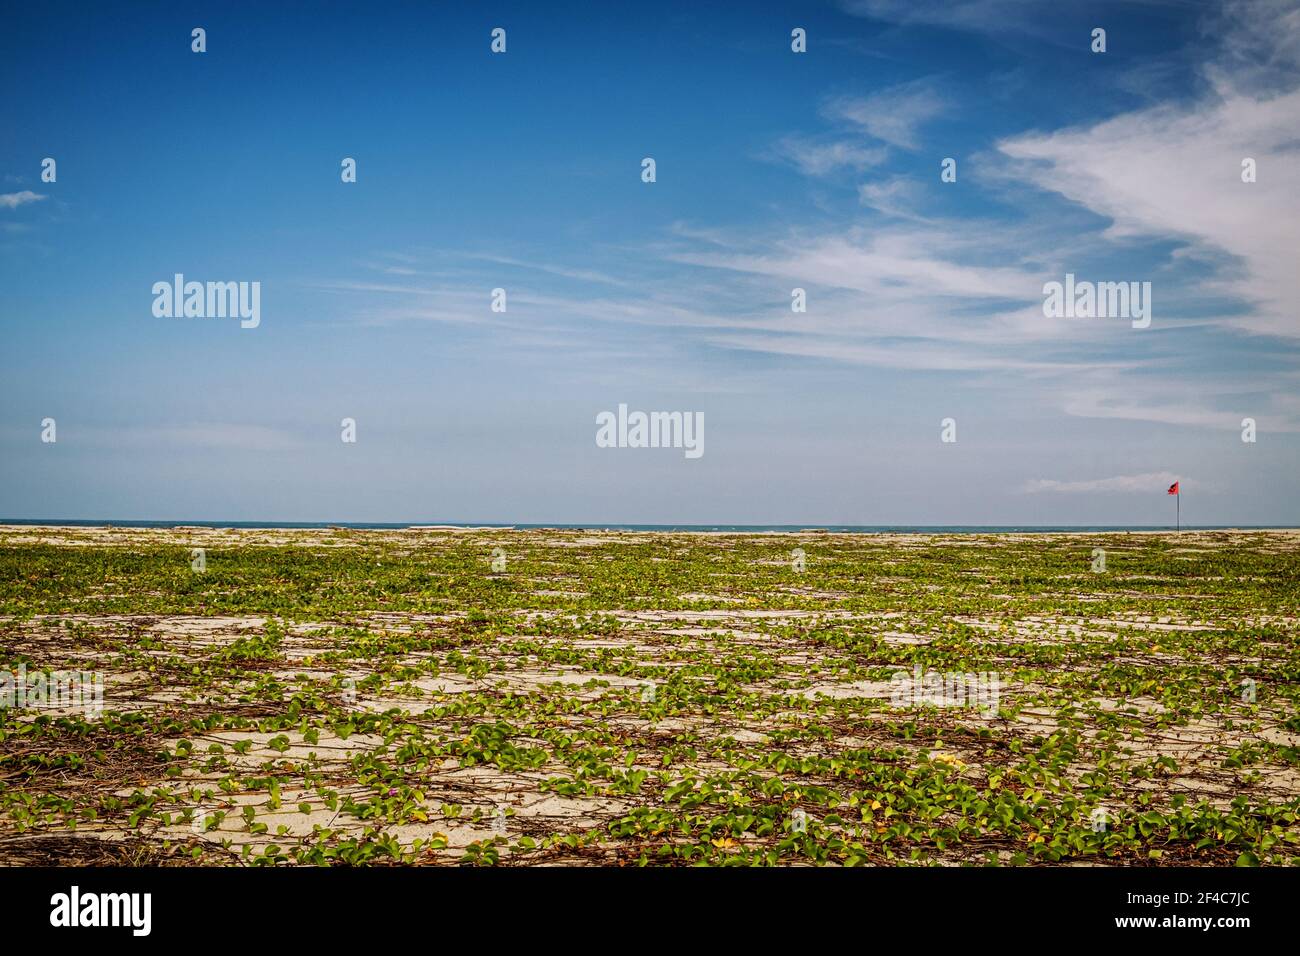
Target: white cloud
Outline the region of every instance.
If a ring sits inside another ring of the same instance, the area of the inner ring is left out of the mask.
[[[534,270],[552,275],[577,281],[599,283],[616,286],[627,286],[627,282],[620,278],[591,269],[577,269],[541,262],[534,262],[508,256],[480,253],[464,253],[470,259],[518,267],[524,269]]]
[[[1022,490],[1027,493],[1040,493],[1044,492],[1073,494],[1090,493],[1154,494],[1167,492],[1168,487],[1176,481],[1186,481],[1172,472],[1152,472],[1133,475],[1125,475],[1099,479],[1064,481],[1052,479],[1038,479],[1027,482]]]
[[[963,256],[985,251],[1001,241],[997,235],[981,234],[967,239],[941,227],[930,229],[857,230],[813,237],[795,236],[768,244],[765,252],[684,253],[675,257],[678,261],[864,292],[883,299],[895,299],[904,291],[926,296],[961,296],[994,298],[1041,297],[1041,274],[1012,266],[970,264],[959,261]]]
[[[45,195],[36,193],[29,190],[24,190],[17,192],[0,194],[0,207],[12,209],[24,204],[38,201],[47,198]]]
[[[1251,307],[1242,315],[1223,317],[1223,323],[1258,333],[1300,337],[1300,321],[1294,309],[1300,294],[1297,254],[1300,240],[1300,75],[1274,69],[1268,79],[1286,84],[1266,92],[1258,88],[1263,75],[1257,69],[1231,78],[1219,64],[1206,68],[1213,90],[1191,105],[1153,107],[1122,115],[1093,125],[1047,133],[1016,136],[999,143],[1001,152],[1022,164],[1017,174],[1042,189],[1055,192],[1113,221],[1109,238],[1154,237],[1191,243],[1193,253],[1228,264],[1204,288],[1213,295],[1238,297]],[[1270,34],[1276,56],[1261,50],[1261,62],[1287,61],[1300,41],[1300,12],[1272,20]],[[1242,182],[1242,162],[1248,157],[1257,163],[1257,182]],[[1230,51],[1247,41],[1228,41]],[[1258,47],[1258,32],[1252,32],[1251,43]]]
[[[933,88],[927,79],[897,86],[863,97],[841,97],[831,100],[822,111],[831,119],[846,121],[864,130],[869,135],[892,145],[910,149],[917,148],[918,127],[946,111],[949,105]]]
[[[899,370],[965,372],[1010,372],[1047,374],[1095,368],[1093,363],[1072,364],[1022,358],[993,351],[950,347],[938,341],[917,338],[907,341],[873,341],[865,338],[824,335],[791,335],[723,332],[710,334],[708,339],[712,344],[758,352],[819,359]]]
[[[1003,29],[1024,23],[1027,14],[1043,12],[1042,0],[850,0],[844,5],[851,14],[897,23],[936,25],[975,31]]]
[[[883,213],[901,218],[914,219],[922,218],[914,211],[920,192],[915,181],[901,176],[895,176],[886,180],[866,183],[859,186],[859,199],[862,204]]]
[[[886,159],[887,153],[884,147],[867,147],[843,141],[821,143],[790,135],[781,140],[773,147],[772,154],[774,158],[790,163],[807,176],[826,176],[842,168],[858,171],[880,164]]]
[[[1225,36],[1210,94],[1190,103],[1141,109],[1086,126],[1008,138],[992,166],[1012,166],[1025,215],[1021,222],[1000,218],[926,219],[911,212],[926,186],[919,180],[896,176],[860,185],[860,202],[903,221],[762,231],[676,225],[673,240],[619,260],[619,282],[592,270],[490,256],[483,259],[609,288],[559,295],[542,286],[510,293],[521,322],[559,345],[603,325],[673,330],[690,345],[871,367],[961,374],[1027,409],[1042,408],[1072,416],[1231,431],[1247,415],[1271,432],[1300,431],[1300,401],[1295,401],[1294,355],[1271,341],[1244,338],[1237,328],[1300,336],[1293,304],[1300,296],[1296,251],[1300,246],[1300,83],[1276,92],[1300,32],[1300,14],[1241,39]],[[892,146],[912,146],[920,125],[946,108],[933,83],[921,81],[860,98],[834,100],[825,112],[884,142],[786,138],[776,153],[811,176],[871,163]],[[1068,271],[1099,279],[1156,279],[1157,323],[1149,332],[1134,332],[1127,321],[1054,319],[1042,315],[1042,284]],[[418,289],[402,284],[358,284],[353,290],[412,296],[387,316],[507,324],[503,317],[485,315],[484,282],[473,288]],[[1089,272],[1091,262],[1127,262],[1130,252],[1157,275],[1099,275]],[[1087,213],[1024,187],[1026,181],[1110,218],[1104,232]],[[1228,68],[1249,61],[1248,48],[1272,68],[1226,79]],[[1241,156],[1258,159],[1259,182],[1241,183]],[[791,312],[789,294],[795,286],[808,290],[808,312]],[[1252,309],[1248,316],[1215,313],[1212,304]],[[1258,53],[1265,36],[1281,53]],[[963,5],[988,13],[997,3]],[[691,267],[666,274],[664,262]],[[1158,252],[1136,239],[1159,239]]]

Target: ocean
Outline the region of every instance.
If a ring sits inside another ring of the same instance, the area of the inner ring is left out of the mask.
[[[672,524],[572,523],[434,522],[358,522],[336,521],[304,522],[254,521],[71,519],[24,519],[0,518],[0,525],[153,528],[195,527],[245,529],[320,529],[335,528],[383,530],[398,530],[412,528],[523,529],[545,529],[609,531],[777,533],[793,532],[928,534],[1058,533],[1075,532],[1155,532],[1175,530],[1171,525],[1068,526],[1064,525],[852,525]],[[1295,526],[1271,525],[1267,526],[1225,525],[1202,526],[1184,525],[1182,531],[1257,530],[1294,530]]]

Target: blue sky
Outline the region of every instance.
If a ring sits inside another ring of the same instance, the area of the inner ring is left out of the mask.
[[[1152,524],[1171,518],[1165,486],[1181,479],[1188,523],[1300,524],[1300,315],[1300,16],[1294,4],[865,0],[836,4],[382,4],[52,4],[9,11],[0,41],[0,322],[0,516],[16,518],[878,524]],[[673,449],[597,448],[595,416],[618,407],[703,412],[706,454],[693,461]],[[1153,322],[1143,330],[1120,318],[1044,318],[1042,286],[1069,273],[1094,281],[1151,281]],[[151,285],[180,273],[193,280],[261,282],[261,323],[153,316]],[[340,442],[341,418],[357,420],[357,443]],[[507,53],[490,53],[492,28],[507,30]],[[357,159],[357,183],[340,182],[342,158]],[[807,53],[790,51],[792,28],[807,30]],[[207,30],[207,53],[191,52],[192,28]],[[792,288],[807,290],[807,313],[791,312]],[[1090,52],[1092,28],[1106,29],[1107,52]],[[42,158],[57,159],[57,182],[41,182]],[[1257,420],[1257,442],[1241,442],[1242,418]],[[957,182],[940,182],[945,157],[957,159]],[[642,158],[655,158],[657,182],[641,182]],[[57,443],[40,441],[45,417],[57,420]],[[1242,158],[1256,159],[1257,181],[1241,182]],[[957,420],[957,442],[939,441],[946,417]],[[507,312],[489,308],[496,287],[507,289]]]

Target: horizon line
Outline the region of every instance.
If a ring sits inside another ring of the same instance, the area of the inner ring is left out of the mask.
[[[1178,528],[1165,525],[1118,524],[1114,525],[1019,524],[906,524],[756,523],[590,522],[409,522],[328,520],[310,521],[173,519],[103,519],[45,518],[35,519],[0,517],[0,527],[51,527],[180,529],[190,527],[210,529],[271,530],[317,529],[382,530],[467,530],[490,531],[521,530],[574,530],[790,532],[950,532],[1107,532],[1112,531],[1177,532]],[[1209,524],[1180,526],[1182,531],[1277,531],[1300,530],[1300,525]]]

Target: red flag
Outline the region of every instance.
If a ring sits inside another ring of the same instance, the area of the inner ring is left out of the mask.
[[[1179,495],[1179,482],[1175,481],[1168,489],[1167,494],[1172,495]]]

